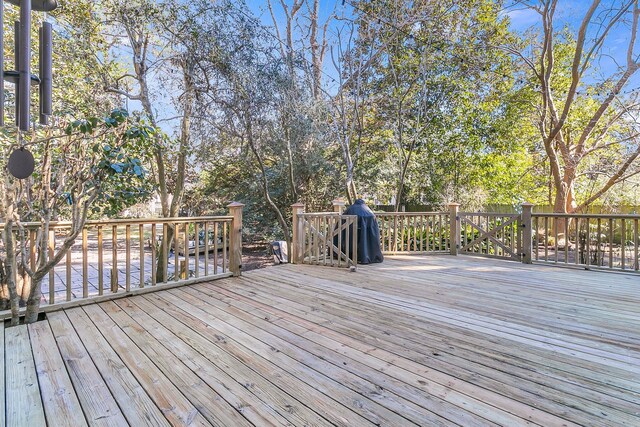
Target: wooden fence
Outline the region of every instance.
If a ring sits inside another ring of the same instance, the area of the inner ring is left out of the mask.
[[[458,204],[450,204],[447,212],[414,212],[380,213],[376,215],[380,230],[380,245],[384,254],[419,253],[449,253],[453,255],[472,255],[520,261],[526,263],[541,263],[576,266],[587,269],[602,269],[635,272],[640,272],[640,231],[639,227],[640,215],[533,213],[534,205],[525,203],[520,207],[521,213],[460,212]],[[300,229],[300,237],[305,233],[305,242],[299,253],[304,255],[304,262],[311,262],[314,258],[310,252],[314,243],[313,228]],[[318,220],[311,214],[303,214],[304,205],[294,205],[294,217],[304,215],[309,219]],[[344,202],[334,201],[334,213],[317,215],[333,215],[333,222],[344,206]]]
[[[229,204],[230,216],[88,221],[73,245],[63,258],[45,277],[42,284],[41,311],[46,311],[155,290],[240,274],[241,266],[241,250],[242,204]],[[48,236],[42,236],[41,223],[24,223],[24,239],[19,239],[18,244],[26,249],[31,269],[36,265],[36,246],[39,239],[46,239],[47,257],[50,258],[61,249],[62,241],[71,227],[71,223],[51,223]],[[26,295],[31,281],[26,277],[20,284],[19,294]],[[10,311],[0,311],[0,318],[10,317]]]

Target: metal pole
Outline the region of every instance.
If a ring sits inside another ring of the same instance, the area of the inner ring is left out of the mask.
[[[18,83],[19,107],[18,105],[19,119],[18,126],[21,131],[28,131],[30,127],[30,99],[31,77],[30,63],[31,41],[30,33],[31,25],[31,0],[20,0],[20,22],[19,29],[20,37],[18,47],[20,52],[18,66],[19,78]]]
[[[39,89],[40,99],[40,122],[43,126],[48,124],[48,118],[52,113],[52,24],[45,21],[39,31],[40,37],[40,69],[39,71],[41,80]]]

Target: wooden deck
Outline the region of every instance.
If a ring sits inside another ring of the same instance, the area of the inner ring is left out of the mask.
[[[355,273],[329,267],[284,265],[246,273],[242,276],[50,313],[46,322],[6,329],[0,335],[4,350],[0,378],[5,378],[0,424],[15,426],[150,425],[293,426],[421,426],[440,425],[640,426],[640,276],[590,272],[460,256],[390,257],[382,265],[362,266]]]

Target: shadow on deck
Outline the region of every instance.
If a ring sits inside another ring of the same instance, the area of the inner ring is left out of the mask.
[[[230,278],[49,313],[47,321],[3,330],[5,394],[2,424],[19,426],[144,425],[217,425],[221,426],[312,425],[368,426],[487,425],[603,425],[640,425],[640,280],[637,276],[580,271],[469,257],[429,256],[391,256],[383,264],[359,267],[356,273],[324,267],[288,265],[247,272],[240,278]]]

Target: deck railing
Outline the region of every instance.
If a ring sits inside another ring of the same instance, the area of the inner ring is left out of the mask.
[[[639,271],[639,248],[640,244],[639,227],[640,215],[569,214],[533,214],[533,261],[538,262],[579,266],[587,268],[629,271]]]
[[[399,212],[397,213],[380,213],[376,215],[380,231],[381,249],[384,254],[413,253],[448,253],[450,249],[450,228],[448,212],[423,212],[411,213]]]
[[[166,218],[96,221],[88,221],[66,255],[45,277],[42,283],[41,311],[46,311],[56,308],[144,292],[161,287],[170,287],[240,274],[242,204],[231,204],[229,216]],[[48,236],[40,237],[47,240],[48,258],[58,251],[71,226],[69,222],[51,222]],[[24,241],[18,242],[25,248],[31,268],[36,265],[36,244],[41,223],[25,223]],[[8,311],[0,311],[0,319],[11,315]],[[31,286],[26,282],[21,286]]]
[[[525,263],[537,262],[559,265],[567,265],[590,269],[603,269],[640,272],[640,215],[568,214],[532,213],[533,205],[528,203],[523,204],[521,213],[515,214],[475,212],[460,212],[458,203],[449,204],[449,212],[376,213],[380,231],[380,246],[384,254],[421,253],[449,253],[453,255],[472,255],[521,261]],[[313,230],[326,230],[323,216],[340,214],[344,205],[343,201],[334,201],[335,214],[304,214],[304,205],[294,205],[294,218],[307,218],[305,224],[311,224],[307,229],[298,227],[305,242],[297,253],[304,255],[300,262],[316,262],[312,252],[313,248],[327,246],[321,241],[318,246],[314,237],[309,235]],[[325,231],[319,233],[321,239]]]
[[[294,205],[293,224],[293,248],[292,259],[295,263],[321,265],[341,267],[349,267],[356,264],[358,235],[357,217],[352,215],[343,215],[334,212],[324,213],[303,213],[303,205]]]

